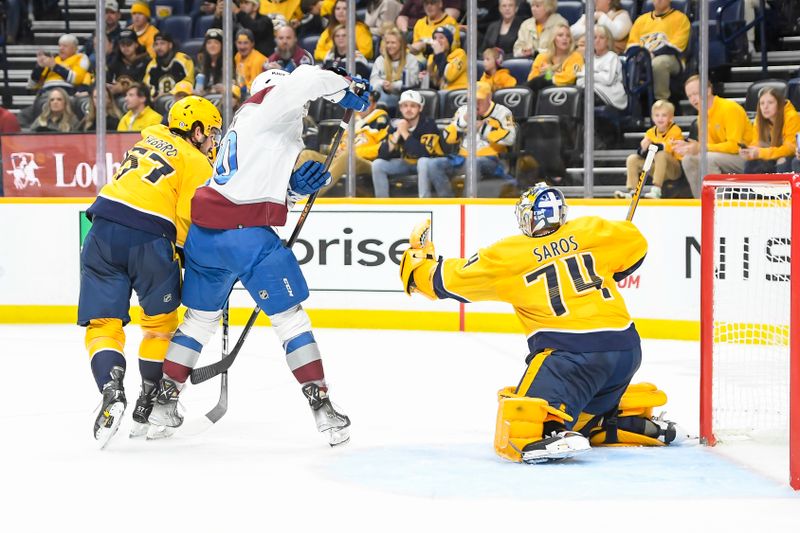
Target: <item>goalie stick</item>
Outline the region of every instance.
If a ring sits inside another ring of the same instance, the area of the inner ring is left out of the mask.
[[[630,222],[632,220],[639,201],[645,180],[654,160],[655,155],[658,150],[658,146],[654,144],[650,144],[648,148],[648,152],[644,163],[642,171],[639,176],[636,189],[632,197],[627,216],[626,215],[626,220]]]

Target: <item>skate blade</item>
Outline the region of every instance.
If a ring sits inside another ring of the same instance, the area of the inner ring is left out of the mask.
[[[337,430],[335,429],[331,429],[327,431],[330,446],[333,447],[343,445],[349,442],[350,438],[349,429],[347,428],[342,428]]]
[[[119,428],[125,408],[125,405],[121,402],[115,402],[108,407],[108,417],[111,421],[111,425],[108,427],[100,427],[95,434],[95,439],[97,440],[100,450],[103,450],[111,439],[117,432]]]
[[[132,423],[132,427],[129,434],[129,438],[138,438],[147,436],[150,427],[150,423],[142,423],[134,421]]]
[[[146,437],[147,440],[156,440],[168,438],[175,434],[176,428],[165,426],[159,426],[150,424]]]

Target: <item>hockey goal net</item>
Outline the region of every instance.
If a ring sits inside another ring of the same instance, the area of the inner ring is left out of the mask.
[[[768,444],[786,451],[791,487],[800,490],[800,306],[800,176],[789,174],[766,175],[713,175],[705,177],[702,193],[701,315],[701,366],[700,427],[701,439],[708,445],[746,440]]]

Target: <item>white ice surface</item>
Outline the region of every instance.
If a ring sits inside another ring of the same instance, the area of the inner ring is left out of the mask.
[[[279,343],[270,329],[260,327],[252,332],[230,375],[230,406],[226,417],[202,435],[150,442],[126,438],[139,381],[135,355],[140,337],[137,327],[127,326],[129,358],[127,385],[129,407],[121,431],[104,451],[98,451],[90,432],[99,398],[83,347],[82,328],[66,326],[0,326],[0,429],[0,532],[107,532],[168,533],[278,531],[483,531],[617,531],[631,529],[654,531],[800,531],[800,496],[788,488],[783,452],[756,447],[731,461],[731,448],[713,450],[694,445],[656,449],[595,449],[568,464],[528,466],[502,462],[492,451],[497,389],[517,383],[524,369],[525,340],[518,335],[317,329],[333,400],[353,419],[352,440],[346,447],[331,449],[316,431],[306,403],[285,364]],[[636,380],[656,383],[669,394],[668,417],[697,433],[698,359],[696,343],[644,340],[644,361]],[[218,379],[183,392],[188,419],[201,416],[218,401]],[[202,365],[218,357],[219,340],[214,338],[201,359]],[[241,331],[232,327],[232,340]]]

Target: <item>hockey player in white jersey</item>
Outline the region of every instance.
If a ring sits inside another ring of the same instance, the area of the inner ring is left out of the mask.
[[[300,66],[290,74],[279,70],[264,71],[252,83],[249,98],[238,111],[220,146],[212,179],[198,189],[192,202],[192,224],[185,244],[186,266],[182,303],[188,308],[183,322],[170,343],[155,405],[149,419],[152,438],[167,436],[183,422],[177,407],[178,395],[197,362],[202,349],[218,326],[222,308],[235,282],[239,280],[269,318],[284,346],[287,362],[311,407],[319,431],[327,433],[331,446],[349,441],[349,418],[334,408],[329,399],[320,353],[312,332],[310,320],[301,304],[308,296],[308,288],[295,256],[285,247],[271,226],[284,226],[289,208],[299,199],[320,189],[331,178],[322,163],[309,161],[294,171],[297,158],[304,146],[302,140],[302,122],[308,101],[323,97],[346,108],[361,111],[368,107],[368,99],[351,90],[351,84],[357,83],[368,89],[367,81],[311,66]]]

